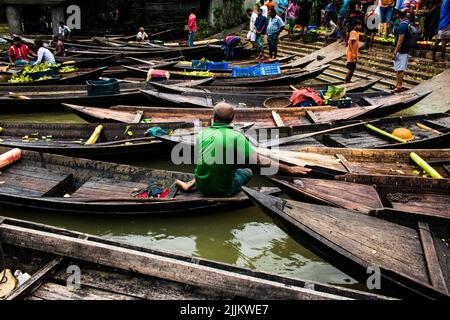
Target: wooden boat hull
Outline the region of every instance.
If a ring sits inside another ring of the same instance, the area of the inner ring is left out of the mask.
[[[74,72],[73,74],[67,75],[58,79],[44,80],[45,81],[22,83],[15,83],[14,86],[19,87],[24,87],[40,85],[54,85],[77,84],[84,84],[88,80],[95,80],[99,78],[102,74],[105,69],[104,67],[96,69],[87,71],[79,72]],[[7,87],[11,86],[11,83],[0,83],[0,88]]]
[[[450,226],[450,179],[439,179],[435,182],[427,186],[417,183],[419,179],[413,178],[399,178],[391,176],[377,176],[350,174],[350,175],[337,177],[339,181],[333,180],[302,178],[274,177],[270,179],[281,189],[300,201],[304,201],[356,211],[363,213],[391,219],[407,217],[411,220],[430,222]]]
[[[3,183],[0,187],[0,204],[4,206],[24,208],[69,214],[86,215],[155,215],[168,216],[194,214],[241,207],[252,204],[242,192],[232,197],[212,198],[204,196],[197,191],[186,194],[179,192],[174,196],[170,195],[178,191],[174,183],[176,179],[188,181],[194,178],[192,174],[149,169],[118,164],[50,154],[24,150],[20,161],[1,171]],[[152,181],[157,182],[170,190],[170,194],[166,199],[138,199],[131,196],[132,191],[143,188],[148,188]],[[262,188],[267,192],[272,193],[280,191],[275,188]],[[0,147],[0,153],[8,152],[9,148]],[[70,197],[63,196],[70,193]]]
[[[334,264],[365,284],[372,273],[375,267],[380,269],[381,290],[402,297],[408,298],[449,299],[448,288],[448,278],[437,284],[431,283],[430,278],[435,280],[434,268],[428,271],[431,264],[424,256],[429,252],[423,253],[430,247],[436,256],[436,249],[440,257],[449,253],[449,248],[445,246],[441,240],[430,233],[428,224],[422,224],[413,228],[404,226],[349,210],[309,204],[264,195],[244,187],[246,194],[281,227],[298,241],[326,259],[333,259]],[[448,267],[435,261],[437,263],[431,266],[447,271]],[[369,266],[372,271],[368,274]],[[429,230],[422,230],[423,226]]]
[[[101,58],[81,58],[72,56],[64,57],[57,57],[57,62],[59,63],[63,63],[69,61],[75,61],[75,66],[79,68],[93,68],[113,65],[116,61],[122,57],[124,55],[121,53],[117,54],[115,54]]]
[[[130,300],[153,299],[175,300],[184,299],[232,299],[237,296],[252,299],[335,299],[384,300],[390,298],[335,286],[246,269],[222,263],[164,252],[114,241],[90,235],[36,223],[8,218],[1,220],[0,229],[4,254],[8,268],[14,270],[19,269],[32,275],[32,279],[11,293],[6,300],[94,299]],[[81,288],[75,291],[60,283],[66,283],[70,274],[65,273],[70,264],[78,266],[81,270]]]
[[[87,124],[23,123],[6,122],[0,123],[0,127],[3,129],[0,135],[0,146],[57,154],[79,157],[107,158],[116,156],[137,158],[148,157],[149,153],[157,150],[164,149],[164,145],[156,139],[152,138],[144,138],[145,131],[155,126],[154,124],[102,124],[103,128],[101,135],[97,143],[93,145],[83,145],[94,131],[98,124]],[[184,128],[191,128],[192,124],[184,122],[173,122],[169,123],[158,123],[158,126],[169,131]],[[24,137],[30,137],[25,140]]]

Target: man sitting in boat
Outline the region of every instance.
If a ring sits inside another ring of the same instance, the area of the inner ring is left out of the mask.
[[[43,63],[56,64],[56,61],[54,56],[49,49],[45,48],[44,45],[43,41],[40,39],[36,39],[35,42],[35,46],[38,50],[37,51],[37,59],[35,63],[32,65],[37,65]]]
[[[276,168],[290,174],[306,174],[311,170],[303,167],[292,167],[275,162],[260,154],[252,147],[247,139],[244,135],[237,131],[230,125],[234,118],[234,107],[226,103],[218,103],[214,109],[214,124],[209,128],[202,131],[198,134],[197,141],[198,159],[195,171],[195,179],[187,183],[177,180],[176,183],[181,190],[187,191],[195,185],[198,190],[203,194],[209,196],[224,197],[233,196],[241,191],[241,187],[246,185],[252,177],[252,170],[246,167],[250,166],[255,167]]]
[[[9,59],[11,64],[18,65],[28,65],[30,62],[29,56],[37,57],[36,56],[36,54],[35,54],[30,50],[28,46],[22,43],[22,39],[19,37],[14,37],[13,41],[13,45],[10,48],[8,52]]]
[[[139,43],[147,42],[149,38],[146,32],[145,31],[144,27],[140,27],[139,31],[136,37],[136,41]]]
[[[236,58],[237,54],[237,49],[241,44],[241,39],[239,36],[229,35],[231,36],[226,36],[223,41],[222,49],[224,53],[225,57],[225,60],[234,59]]]

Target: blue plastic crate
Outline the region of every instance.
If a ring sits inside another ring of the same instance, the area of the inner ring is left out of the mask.
[[[119,94],[120,92],[120,84],[118,80],[116,79],[110,79],[106,80],[92,80],[86,81],[87,87],[88,96],[93,96],[110,95]]]
[[[281,70],[280,65],[277,61],[277,63],[265,64],[262,63],[257,65],[255,68],[255,76],[260,76],[277,75],[281,74]]]
[[[208,62],[206,66],[207,70],[227,70],[229,66],[228,63],[229,62]]]
[[[200,70],[207,70],[207,64],[206,62],[202,62],[199,60],[192,60],[191,65],[192,68]]]
[[[232,67],[232,77],[253,77],[255,73],[254,71],[255,67]]]
[[[330,106],[334,106],[340,108],[347,108],[351,107],[352,101],[352,100],[350,97],[344,96],[344,98],[335,101],[331,100],[328,100],[328,105]],[[320,94],[322,98],[322,100],[327,92],[327,90],[322,90],[321,89]]]

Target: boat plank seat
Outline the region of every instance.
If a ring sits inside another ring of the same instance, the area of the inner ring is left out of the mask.
[[[408,212],[417,212],[426,215],[435,215],[445,217],[450,217],[450,208],[448,205],[450,202],[450,195],[427,194],[423,194],[413,193],[415,194],[402,193],[401,199],[398,199],[398,201],[390,201],[394,209],[396,209]]]
[[[136,190],[148,187],[149,185],[144,183],[140,183],[125,181],[119,181],[111,179],[95,177],[92,177],[87,181],[71,195],[71,197],[90,198],[122,198],[131,197],[131,193]]]
[[[0,176],[0,181],[5,182],[0,185],[0,192],[16,195],[26,195],[35,197],[52,196],[56,196],[63,192],[65,188],[69,185],[73,178],[72,174],[66,174],[53,171],[44,168],[18,165],[7,168]]]

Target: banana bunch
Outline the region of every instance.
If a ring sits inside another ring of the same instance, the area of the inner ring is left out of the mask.
[[[78,70],[78,68],[69,66],[66,66],[61,68],[57,71],[60,73],[67,73],[74,72]]]
[[[34,81],[41,81],[53,79],[52,77],[48,76],[43,76],[38,79]]]
[[[24,83],[33,81],[33,80],[29,75],[21,74],[13,74],[11,78],[8,82],[11,83]]]

